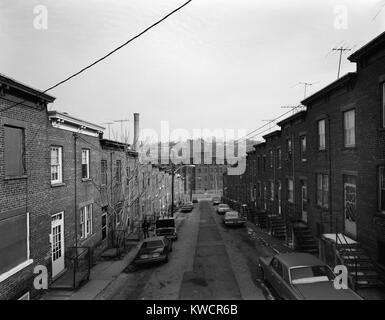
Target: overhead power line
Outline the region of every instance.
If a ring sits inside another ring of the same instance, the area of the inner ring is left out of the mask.
[[[104,60],[133,41],[141,36],[159,24],[184,7],[189,4],[193,0],[189,0],[183,4],[172,11],[145,29],[144,30],[109,52],[107,54],[88,65],[77,72],[69,76],[63,80],[53,85],[47,89],[42,92],[44,94],[61,85],[67,82],[73,78],[77,76],[94,66],[98,63]],[[3,112],[19,105],[27,101],[28,100],[22,100],[22,101],[7,107],[0,111]]]

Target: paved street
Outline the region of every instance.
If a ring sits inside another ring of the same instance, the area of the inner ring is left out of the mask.
[[[191,213],[183,213],[178,217],[179,223],[178,229],[179,237],[178,241],[174,242],[173,249],[169,262],[165,264],[136,270],[130,266],[109,286],[102,293],[98,295],[97,299],[183,299],[265,299],[268,295],[258,280],[257,260],[259,255],[264,253],[265,248],[258,246],[257,240],[253,239],[246,228],[232,229],[225,229],[222,223],[222,216],[217,215],[214,207],[210,201],[201,201]]]

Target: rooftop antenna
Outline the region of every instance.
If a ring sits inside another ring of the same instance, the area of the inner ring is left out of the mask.
[[[118,120],[113,120],[113,122],[120,122],[121,126],[121,142],[124,142],[123,131],[123,123],[125,122],[129,122],[129,120],[127,119],[120,119]]]
[[[113,124],[113,122],[106,122],[101,124],[106,124],[108,127],[108,138],[110,141],[111,137],[111,124]]]
[[[311,83],[309,82],[301,82],[297,83],[304,86],[304,98],[308,97],[307,96],[307,88],[313,85],[318,83],[319,81]]]
[[[346,52],[353,50],[351,48],[347,48],[342,46],[339,47],[331,49],[333,50],[331,51],[339,51],[339,61],[338,72],[337,79],[341,78],[340,77],[341,65],[342,59],[342,55],[345,51]]]

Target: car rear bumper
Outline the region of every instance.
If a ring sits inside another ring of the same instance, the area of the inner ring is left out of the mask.
[[[139,265],[143,264],[147,264],[159,262],[164,262],[167,258],[167,256],[165,255],[161,255],[158,257],[141,258],[143,259],[139,258],[138,258],[134,260],[134,263]]]
[[[243,221],[243,220],[241,221],[226,221],[224,222],[225,226],[230,226],[228,227],[232,226],[236,227],[237,226],[244,226],[246,222],[247,221]]]

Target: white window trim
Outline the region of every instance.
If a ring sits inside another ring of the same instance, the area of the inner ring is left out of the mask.
[[[83,216],[83,224],[81,228],[81,233],[83,234],[80,238],[84,240],[87,239],[93,234],[93,204],[89,204],[80,208],[80,215],[79,219],[81,219]],[[89,216],[89,212],[88,208],[90,207],[91,209],[91,215],[89,232],[87,232],[87,217]]]
[[[27,212],[27,257],[26,261],[23,262],[11,269],[2,274],[0,274],[0,283],[15,274],[33,263],[33,259],[30,259],[30,233],[29,216],[29,212]]]
[[[51,173],[51,184],[55,184],[62,183],[62,174],[63,170],[62,161],[62,147],[60,146],[51,146],[51,158],[52,156],[52,150],[53,148],[57,148],[59,151],[58,157],[59,161],[58,179],[56,180],[52,180],[52,170]],[[51,166],[51,171],[52,169],[52,164]],[[51,159],[52,161],[52,158]]]
[[[90,177],[90,149],[82,149],[82,165],[85,164],[87,165],[87,176],[82,178],[86,179],[89,179]],[[83,152],[86,152],[87,157],[86,158],[86,163],[83,163]]]
[[[356,142],[355,132],[356,127],[355,126],[355,110],[353,109],[349,110],[348,110],[343,113],[343,118],[344,124],[343,122],[344,134],[344,146],[348,148],[351,147],[355,147]],[[346,126],[346,115],[350,113],[348,112],[352,112],[353,114],[353,127],[348,129],[353,131],[353,143],[348,143],[347,140],[347,136],[348,128]]]
[[[326,148],[326,123],[324,119],[320,119],[322,120],[319,120],[317,126],[318,124],[318,150],[325,150]],[[321,135],[320,124],[323,123],[323,130],[322,134],[323,138],[323,143],[321,146]]]

